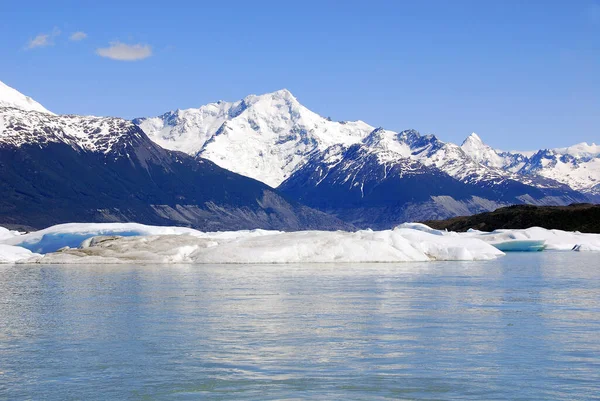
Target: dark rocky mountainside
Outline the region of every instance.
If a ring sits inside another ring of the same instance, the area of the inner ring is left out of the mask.
[[[329,213],[360,228],[387,229],[403,222],[427,219],[440,219],[489,211],[512,204],[527,203],[542,205],[566,204],[587,201],[587,197],[557,182],[558,187],[539,188],[513,179],[505,179],[492,176],[473,182],[468,175],[459,180],[434,166],[427,166],[417,161],[396,154],[388,150],[374,149],[365,144],[356,144],[348,147],[337,145],[311,157],[307,163],[279,186],[278,190],[311,207]]]
[[[282,196],[275,190],[262,183],[226,170],[207,160],[194,158],[183,153],[165,150],[151,141],[139,127],[126,120],[75,116],[60,116],[11,108],[0,108],[0,121],[4,126],[0,139],[0,224],[10,226],[19,225],[36,228],[67,222],[124,222],[131,221],[148,224],[189,226],[205,230],[231,230],[259,228],[288,230],[311,229],[335,229],[352,228],[348,224]]]

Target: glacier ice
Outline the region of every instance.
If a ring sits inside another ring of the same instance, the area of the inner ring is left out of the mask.
[[[41,255],[34,253],[29,250],[19,246],[15,246],[3,244],[0,244],[0,264],[13,263],[22,261],[27,260],[33,258],[37,258],[41,257]]]
[[[205,237],[209,235],[221,238],[234,238],[246,235],[250,236],[265,235],[279,232],[256,229],[251,231],[245,230],[228,232],[206,233],[193,229],[184,227],[162,226],[152,226],[135,223],[68,223],[57,225],[41,230],[18,236],[12,236],[2,242],[2,235],[0,231],[0,242],[23,247],[35,252],[44,254],[56,251],[64,247],[77,247],[85,240],[92,237],[109,235],[126,237],[131,236],[172,235],[189,235],[201,237]]]
[[[578,245],[585,245],[584,248],[590,250],[594,247],[600,247],[600,234],[589,234],[577,232],[570,232],[554,229],[550,230],[539,227],[532,227],[527,229],[501,229],[490,232],[469,232],[464,234],[483,240],[488,243],[497,245],[514,241],[543,241],[546,250],[555,250],[566,251],[571,250]]]
[[[402,224],[394,229],[380,231],[364,230],[353,232],[308,231],[288,232],[260,230],[221,232],[202,232],[190,228],[149,226],[135,223],[69,223],[26,234],[0,229],[0,263],[78,264],[146,263],[329,263],[401,262],[441,260],[489,260],[503,255],[502,250],[537,250],[541,247],[554,250],[600,251],[600,235],[544,229],[537,227],[521,230],[499,230],[488,232],[473,230],[463,233],[436,230],[419,223]]]
[[[149,226],[132,223],[107,223],[87,224],[72,223],[54,226],[41,231],[10,238],[2,242],[13,246],[17,245],[46,255],[36,260],[39,263],[261,263],[394,262],[440,260],[483,260],[495,258],[504,254],[491,245],[474,238],[446,237],[408,228],[380,231],[365,230],[354,232],[303,231],[295,232],[285,232],[260,230],[206,233],[187,228]]]
[[[546,247],[545,240],[511,240],[493,243],[491,244],[503,252],[532,252],[543,251]]]

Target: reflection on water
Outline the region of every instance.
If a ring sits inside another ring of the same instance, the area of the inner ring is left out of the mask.
[[[515,254],[490,262],[456,262],[361,265],[219,266],[0,266],[0,399],[307,399],[524,399],[594,399],[600,391],[600,263],[592,253],[549,253]]]

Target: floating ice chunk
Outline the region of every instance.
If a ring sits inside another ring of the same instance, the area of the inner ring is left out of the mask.
[[[579,245],[575,245],[572,250],[581,252],[582,251],[587,251],[600,252],[600,246],[587,244],[577,244]]]
[[[487,260],[503,255],[502,250],[538,250],[545,244],[548,250],[570,250],[577,246],[578,251],[597,250],[600,246],[600,235],[542,229],[538,227],[522,230],[499,230],[489,233],[473,230],[463,233],[434,230],[425,225],[416,223],[404,224],[393,230],[378,231],[336,232],[309,231],[288,233],[276,231],[257,230],[207,233],[188,228],[150,226],[132,223],[96,223],[88,224],[73,223],[54,226],[40,231],[24,235],[4,229],[0,231],[0,243],[27,248],[29,253],[19,250],[19,256],[10,256],[10,260],[20,262],[35,255],[29,251],[47,254],[39,263],[255,263],[392,262],[438,260]],[[6,250],[4,254],[15,255],[15,249]]]
[[[403,238],[378,235],[378,232],[360,233],[302,231],[304,232],[280,233],[276,235],[256,236],[248,235],[229,238],[164,235],[155,236],[129,237],[97,241],[93,240],[83,248],[48,254],[42,259],[41,263],[145,263],[151,262],[162,263],[311,263],[334,262],[376,262],[427,261],[428,257],[411,246],[409,242]]]
[[[260,232],[202,233],[198,235],[156,235],[132,237],[96,237],[85,240],[78,249],[66,248],[58,252],[47,254],[37,262],[51,264],[70,263],[280,263],[331,263],[398,262],[440,260],[484,260],[504,255],[501,251],[482,241],[474,238],[447,237],[410,229],[396,229],[383,231],[333,232],[320,231],[282,232]]]
[[[408,229],[426,232],[427,233],[435,235],[446,235],[450,233],[451,232],[434,229],[424,224],[420,223],[402,223],[395,228],[400,229]]]
[[[33,253],[27,249],[17,246],[13,246],[4,244],[0,244],[0,264],[14,263],[32,259],[33,258],[40,257],[41,255]]]
[[[472,232],[467,232],[460,235],[475,237],[492,244],[499,244],[512,241],[545,241],[545,249],[550,250],[571,250],[577,245],[588,245],[591,247],[596,247],[600,246],[600,234],[590,234],[575,232],[570,232],[559,230],[550,230],[538,227],[527,228],[529,229],[501,230],[497,230],[488,233]]]
[[[9,230],[3,227],[0,227],[0,241],[6,240],[21,235],[21,233],[17,231]]]
[[[437,230],[431,233],[422,229],[417,230],[410,228],[396,228],[394,231],[398,232],[402,237],[408,239],[414,247],[420,250],[434,260],[487,260],[496,258],[503,255],[501,251],[481,240],[476,238],[460,237],[455,233],[450,233],[454,235],[443,235]],[[427,226],[420,224],[422,226],[427,227]]]
[[[96,236],[116,235],[121,236],[175,235],[188,235],[200,237],[205,237],[209,235],[226,238],[234,238],[247,235],[255,236],[260,235],[268,235],[279,232],[275,231],[259,230],[211,233],[207,233],[184,227],[152,226],[134,223],[67,223],[53,226],[46,229],[15,237],[0,239],[0,242],[23,247],[38,253],[47,253],[56,251],[66,246],[76,248],[86,239]]]
[[[543,251],[546,246],[544,240],[511,240],[507,241],[495,243],[491,243],[491,245],[504,252],[530,252]]]

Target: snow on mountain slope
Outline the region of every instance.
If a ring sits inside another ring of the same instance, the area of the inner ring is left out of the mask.
[[[242,106],[241,101],[234,103],[219,101],[193,109],[178,110],[166,113],[161,116],[134,120],[149,136],[153,140],[162,147],[172,150],[181,151],[193,155],[199,152],[207,141],[214,135],[224,122],[233,117]]]
[[[282,197],[266,185],[226,170],[209,161],[164,149],[151,141],[139,127],[130,121],[114,118],[71,116],[60,116],[5,107],[0,107],[0,223],[12,225],[19,224],[36,228],[67,221],[132,221],[162,225],[183,225],[215,230],[261,228],[290,230],[316,228],[330,229],[351,228],[348,224]]]
[[[475,156],[471,156],[461,147],[455,144],[443,142],[433,135],[427,135],[423,136],[414,130],[408,130],[402,132],[397,135],[397,140],[402,143],[406,144],[410,149],[410,158],[418,161],[427,166],[435,167],[443,171],[453,177],[463,182],[471,184],[487,183],[488,184],[499,185],[507,180],[511,179],[518,180],[514,176],[491,166],[482,163],[479,161],[485,158],[484,154],[487,149],[478,149]],[[479,139],[476,135],[470,137],[475,144]]]
[[[519,203],[546,204],[566,204],[586,201],[585,197],[564,185],[544,179],[552,184],[547,186],[525,184],[529,178],[519,180],[512,178],[516,174],[505,174],[500,170],[485,166],[472,159],[457,145],[440,141],[433,135],[421,136],[417,131],[405,131],[400,134],[378,128],[365,137],[362,142],[350,146],[334,145],[311,156],[306,163],[281,184],[278,189],[310,206],[334,215],[359,227],[383,228],[406,221],[449,217],[490,211],[502,206]]]
[[[28,96],[24,95],[0,81],[0,107],[11,107],[16,108],[27,111],[35,111],[43,113],[53,114],[45,108],[40,104]]]
[[[392,163],[401,158],[408,158],[430,167],[435,167],[455,178],[466,183],[482,185],[502,185],[507,182],[517,182],[541,188],[566,189],[565,184],[577,189],[593,193],[593,187],[600,185],[599,146],[582,144],[543,153],[503,152],[486,145],[477,134],[473,133],[460,146],[442,141],[432,135],[423,136],[413,130],[398,132],[376,129],[361,121],[351,122],[334,122],[320,116],[301,105],[289,91],[282,90],[258,96],[251,95],[237,102],[216,102],[194,109],[178,110],[153,118],[142,118],[134,120],[150,138],[163,147],[206,158],[227,169],[259,180],[275,188],[298,170],[315,154],[335,145],[348,146],[361,143],[377,152],[382,162]]]
[[[580,144],[574,147],[558,149],[540,150],[527,160],[527,163],[519,170],[519,174],[538,175],[564,183],[568,185],[574,189],[596,195],[600,195],[600,152],[597,151],[600,147],[595,145]],[[591,151],[580,151],[583,149]]]
[[[600,195],[600,146],[595,144],[580,143],[566,148],[544,149],[534,152],[504,152],[496,150],[485,144],[481,140],[476,134],[472,134],[463,143],[461,147],[472,159],[488,167],[500,169],[515,174],[517,178],[523,180],[544,178],[565,184],[576,190],[594,194]]]
[[[383,228],[407,221],[428,219],[434,216],[441,218],[492,210],[504,204],[484,197],[488,193],[476,186],[463,183],[434,167],[429,167],[409,157],[411,151],[407,147],[393,140],[394,132],[377,129],[361,143],[349,146],[335,145],[322,152],[317,153],[278,188],[282,192],[318,209],[334,215],[359,227]]]
[[[107,153],[114,149],[124,136],[131,134],[139,136],[138,129],[132,122],[117,118],[111,118],[67,115],[61,116],[45,113],[32,113],[24,110],[5,107],[0,107],[0,145],[4,144],[18,147],[27,144],[65,143],[76,149],[80,149],[95,152]]]
[[[584,142],[564,148],[557,148],[553,149],[554,153],[565,155],[570,155],[574,157],[583,158],[589,158],[596,157],[600,156],[600,146],[593,143],[590,145],[585,142]]]
[[[275,188],[301,166],[312,153],[323,150],[334,144],[348,145],[359,142],[374,128],[361,121],[351,122],[334,122],[320,116],[301,105],[291,93],[285,89],[259,96],[251,95],[235,103],[221,102],[213,103],[196,109],[180,110],[154,118],[134,120],[146,133],[152,139],[162,146],[170,149],[179,150],[206,158],[227,169],[259,180]]]
[[[514,159],[520,155],[516,154],[509,154],[505,153],[501,154],[497,151],[484,143],[476,133],[473,133],[465,139],[461,146],[461,149],[474,160],[486,166],[494,168],[502,168],[514,164],[519,161]]]

